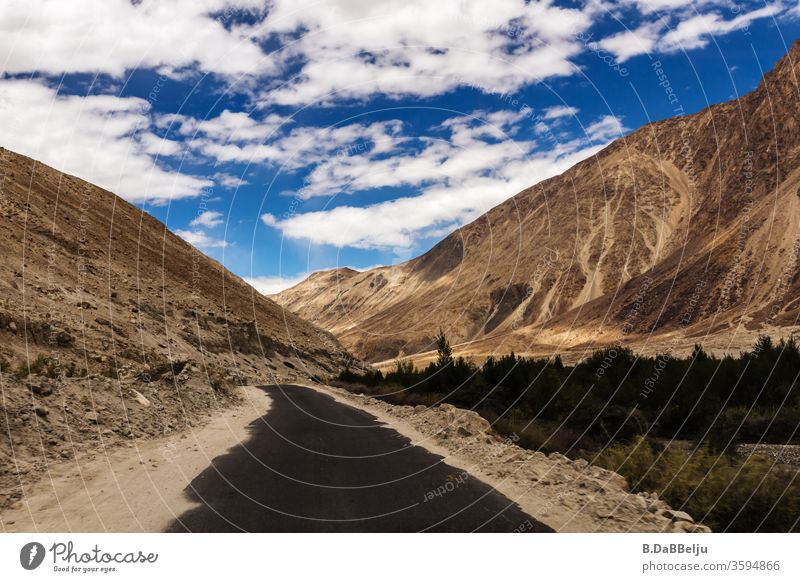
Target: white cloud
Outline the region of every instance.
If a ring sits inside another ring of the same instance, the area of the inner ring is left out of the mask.
[[[612,115],[608,115],[589,125],[584,128],[586,135],[590,141],[597,143],[607,142],[622,136],[627,129],[623,126],[618,118]]]
[[[272,214],[268,213],[264,213],[261,217],[262,221],[268,226],[274,227],[277,226],[279,221],[277,217]]]
[[[430,96],[444,93],[460,85],[502,86],[510,91],[544,78],[573,74],[575,70],[569,59],[581,50],[574,34],[591,26],[590,11],[558,7],[548,0],[496,0],[492,2],[431,2],[423,0],[407,0],[402,3],[386,0],[341,0],[322,2],[315,0],[275,0],[263,30],[278,33],[295,33],[302,30],[308,33],[282,50],[281,57],[302,62],[300,73],[289,84],[272,87],[265,98],[268,102],[290,104],[329,102],[335,98],[364,98],[379,93],[391,96]]]
[[[658,42],[662,30],[664,26],[661,21],[657,21],[644,24],[633,30],[627,30],[603,39],[597,44],[603,49],[613,54],[620,63],[624,62],[632,57],[653,52]]]
[[[203,212],[190,222],[190,226],[197,227],[214,228],[224,223],[221,212],[209,210]]]
[[[255,141],[259,142],[267,140],[272,137],[286,124],[292,123],[290,119],[273,113],[266,116],[262,120],[257,120],[244,112],[236,112],[226,109],[221,112],[217,117],[203,119],[199,119],[184,115],[165,115],[159,120],[162,127],[172,124],[177,130],[177,132],[185,136],[204,136],[213,141],[251,142]]]
[[[645,15],[654,15],[656,19],[644,22],[634,29],[627,29],[602,39],[596,43],[590,43],[590,48],[597,46],[614,55],[620,63],[641,54],[671,53],[683,50],[691,50],[706,47],[713,36],[721,36],[747,28],[754,20],[776,16],[786,11],[786,6],[780,1],[764,2],[760,8],[749,10],[758,4],[738,4],[726,12],[732,17],[727,19],[720,13],[714,11],[714,7],[729,5],[725,0],[628,0],[628,4],[633,4]]]
[[[169,74],[185,67],[227,75],[265,73],[276,70],[274,61],[266,56],[249,36],[250,27],[232,26],[226,29],[221,18],[214,19],[211,15],[235,8],[261,10],[264,0],[172,0],[165,2],[158,0],[30,0],[4,0],[0,5],[0,53],[3,57],[3,68],[5,73],[39,72],[55,75],[66,73],[107,73],[119,78],[130,69],[160,69]]]
[[[351,193],[386,187],[409,186],[419,187],[438,183],[456,186],[477,175],[490,175],[511,161],[525,158],[535,143],[530,141],[509,139],[516,133],[519,124],[530,118],[532,111],[501,110],[493,112],[477,111],[470,115],[451,117],[439,126],[438,130],[448,133],[447,137],[425,137],[410,146],[411,139],[400,134],[392,134],[393,150],[398,150],[393,156],[382,156],[384,148],[373,150],[369,149],[362,154],[346,156],[331,156],[311,170],[305,178],[303,188],[295,193],[301,199]],[[400,144],[407,144],[407,148],[399,150]]]
[[[223,187],[236,189],[249,184],[249,182],[243,178],[239,177],[223,172],[217,172],[212,177],[215,183]]]
[[[344,205],[329,210],[295,213],[284,218],[266,212],[261,218],[265,225],[280,230],[287,238],[308,240],[314,243],[363,248],[409,248],[421,239],[438,236],[471,220],[530,185],[562,172],[599,149],[602,144],[621,136],[627,129],[612,115],[603,117],[584,128],[585,136],[542,149],[535,141],[513,138],[514,126],[521,123],[535,123],[529,111],[521,115],[518,111],[503,110],[489,113],[480,111],[446,120],[438,128],[449,133],[447,139],[426,139],[422,148],[382,159],[357,156],[319,165],[307,176],[306,185],[300,196],[305,198],[374,189],[384,186],[414,186],[421,190],[421,195],[404,197],[364,207]],[[576,109],[565,106],[543,111],[553,119],[577,113]]]
[[[156,161],[155,156],[175,155],[182,148],[175,142],[164,140],[152,133],[148,102],[137,98],[123,98],[106,95],[92,96],[62,96],[41,82],[29,80],[0,80],[0,142],[5,147],[36,159],[67,173],[73,174],[135,202],[150,200],[156,202],[194,196],[204,188],[214,185],[210,180],[169,170]]]
[[[549,120],[555,119],[563,117],[572,116],[576,115],[580,111],[576,108],[571,106],[553,106],[544,110],[544,119]]]
[[[199,230],[177,230],[176,234],[192,245],[200,249],[217,248],[224,248],[228,246],[228,243],[224,240],[215,238],[203,231]]]
[[[657,12],[661,13],[687,9],[692,7],[697,8],[705,5],[722,3],[718,0],[627,0],[627,3],[635,4],[642,13],[647,14]]]
[[[763,16],[785,10],[779,1],[727,20],[705,9],[731,4],[726,0],[632,0],[584,2],[577,8],[558,6],[551,0],[450,1],[434,3],[424,0],[263,0],[57,0],[6,0],[0,4],[0,53],[5,74],[38,72],[55,77],[67,73],[105,73],[120,79],[131,69],[153,69],[178,79],[205,71],[221,75],[251,96],[260,94],[258,105],[329,103],[341,98],[368,99],[377,95],[433,97],[463,85],[502,87],[509,92],[546,78],[571,75],[578,71],[570,60],[586,48],[576,37],[618,7],[632,7],[648,18],[680,18],[679,30],[653,48],[652,22],[601,41],[622,60],[656,47],[667,51],[702,46],[706,35],[727,33]],[[256,123],[244,113],[226,111],[214,121],[201,121],[195,129],[211,138],[235,134],[250,142],[263,137],[284,120],[275,115]],[[228,16],[242,10],[254,15],[254,22],[244,23]],[[279,41],[281,48],[267,55],[258,43]],[[695,28],[702,21],[691,21],[690,14],[703,18],[704,29]]]
[[[292,128],[286,131],[289,122],[282,118],[272,115],[261,121],[256,121],[245,114],[226,111],[218,117],[205,120],[198,120],[187,116],[173,115],[160,117],[158,126],[189,138],[186,146],[219,162],[268,163],[279,165],[285,172],[312,165],[319,160],[333,160],[361,154],[380,155],[391,153],[399,146],[403,139],[399,134],[403,123],[397,120],[368,123],[353,123],[328,127],[306,126]]]
[[[734,18],[727,20],[715,13],[700,14],[682,21],[676,27],[665,34],[660,43],[660,47],[665,51],[690,50],[704,47],[709,43],[710,37],[722,35],[748,27],[755,20],[768,17],[775,16],[784,10],[783,4],[775,3],[753,11],[740,14]]]
[[[246,277],[243,279],[260,293],[264,295],[273,295],[292,287],[303,281],[308,277],[307,273],[291,277],[275,276],[264,276]]]
[[[417,239],[438,235],[446,229],[452,229],[472,220],[524,188],[564,171],[579,161],[597,152],[601,146],[584,146],[567,152],[557,150],[533,156],[524,156],[514,159],[504,160],[491,177],[483,176],[479,171],[465,177],[456,185],[442,184],[426,188],[421,195],[400,198],[365,207],[343,206],[329,210],[296,214],[285,219],[266,214],[261,217],[266,225],[279,229],[287,238],[308,240],[313,243],[362,248],[412,247]]]

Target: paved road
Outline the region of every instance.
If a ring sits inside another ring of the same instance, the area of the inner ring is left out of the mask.
[[[461,471],[444,463],[440,457],[410,444],[409,440],[363,411],[337,402],[332,398],[304,386],[265,386],[273,401],[269,413],[252,424],[250,440],[217,459],[188,486],[187,494],[202,505],[183,514],[171,526],[168,531],[219,532],[399,532],[422,531],[457,532],[510,532],[528,523],[530,531],[552,531],[520,510],[516,504],[473,477],[459,479]],[[449,491],[437,497],[428,494],[444,485]]]

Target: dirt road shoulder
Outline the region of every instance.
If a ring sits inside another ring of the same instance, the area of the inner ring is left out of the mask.
[[[52,465],[42,479],[27,487],[23,499],[0,515],[0,525],[5,532],[105,532],[156,532],[164,530],[172,519],[195,506],[185,494],[184,490],[194,477],[211,464],[211,460],[248,439],[250,423],[264,415],[269,410],[270,400],[264,391],[254,387],[242,387],[242,403],[225,410],[205,425],[162,438],[137,441],[115,449],[106,455],[89,455]]]

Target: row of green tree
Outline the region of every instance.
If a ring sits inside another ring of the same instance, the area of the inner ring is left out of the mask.
[[[438,334],[438,359],[421,370],[399,360],[393,372],[356,374],[346,370],[340,378],[344,385],[395,403],[433,405],[444,402],[479,411],[500,434],[513,435],[520,446],[547,452],[557,451],[614,470],[625,476],[633,490],[655,491],[674,508],[683,509],[716,531],[759,532],[788,532],[800,530],[800,481],[797,468],[764,456],[737,453],[737,442],[797,443],[800,418],[800,392],[796,386],[800,369],[800,351],[794,339],[777,342],[761,336],[752,348],[736,356],[712,357],[697,345],[689,357],[673,357],[669,353],[647,358],[620,347],[602,349],[575,366],[564,365],[560,358],[532,359],[511,355],[487,359],[480,367],[454,356],[443,333]]]
[[[800,394],[797,384],[800,367],[800,348],[793,338],[776,342],[766,336],[759,337],[752,349],[735,356],[713,357],[697,345],[687,358],[664,354],[646,358],[618,345],[599,350],[575,366],[564,365],[560,358],[534,359],[510,355],[489,358],[480,366],[454,356],[444,333],[437,337],[438,359],[420,370],[408,362],[398,361],[393,372],[358,374],[345,370],[339,380],[368,386],[374,394],[398,403],[449,403],[481,412],[484,416],[521,427],[548,426],[575,432],[572,447],[597,448],[638,436],[702,440],[721,450],[730,449],[738,440],[787,443],[799,438]]]

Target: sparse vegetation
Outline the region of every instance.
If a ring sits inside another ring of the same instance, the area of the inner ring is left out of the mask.
[[[480,367],[452,355],[447,340],[441,332],[437,338],[438,359],[419,371],[408,363],[398,362],[393,372],[356,374],[346,370],[338,380],[360,386],[374,396],[396,404],[435,404],[444,402],[476,411],[492,422],[498,432],[519,437],[518,444],[528,448],[583,457],[620,471],[636,488],[660,491],[673,506],[685,506],[690,513],[704,516],[715,529],[785,531],[795,527],[800,501],[800,485],[793,479],[798,473],[760,457],[743,457],[735,454],[738,442],[784,443],[799,442],[800,392],[795,382],[800,363],[800,348],[793,338],[776,342],[763,335],[751,349],[733,357],[714,358],[697,345],[689,357],[679,358],[664,353],[653,357],[638,356],[629,349],[617,346],[600,350],[576,366],[565,366],[559,357],[551,360],[521,358],[513,354],[488,360]],[[691,452],[679,447],[657,452],[653,442],[694,442]]]
[[[673,447],[660,448],[641,437],[632,443],[614,445],[603,452],[596,460],[597,464],[620,473],[628,480],[634,491],[654,491],[674,507],[684,510],[711,527],[715,531],[746,532],[782,532],[797,531],[800,512],[800,482],[797,471],[776,465],[770,460],[757,455],[743,456],[714,452],[706,445],[689,450]]]

